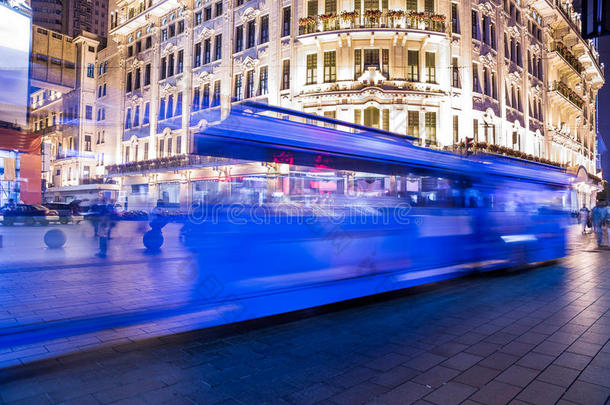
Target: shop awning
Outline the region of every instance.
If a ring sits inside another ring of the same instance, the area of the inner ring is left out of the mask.
[[[40,154],[41,137],[33,132],[21,131],[16,129],[6,128],[0,128],[0,149],[5,150],[15,150],[21,152],[35,154]]]

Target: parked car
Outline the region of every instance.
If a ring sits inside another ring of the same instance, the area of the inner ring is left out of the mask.
[[[59,217],[59,223],[66,224],[70,222],[78,224],[83,220],[83,215],[78,211],[77,205],[67,203],[57,202],[52,203],[46,203],[42,205],[49,209],[58,213]]]
[[[9,226],[17,223],[21,223],[27,225],[36,225],[34,224],[46,225],[52,222],[59,222],[60,218],[57,211],[49,209],[41,205],[37,204],[30,205],[26,204],[17,204],[14,209],[4,208],[0,214],[0,219],[3,225]]]

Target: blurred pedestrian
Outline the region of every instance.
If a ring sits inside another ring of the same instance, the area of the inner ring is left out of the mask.
[[[103,198],[98,196],[90,207],[89,212],[89,219],[93,226],[94,230],[94,237],[98,237],[98,229],[100,221],[101,216],[105,206],[105,202]]]
[[[109,207],[105,204],[100,204],[98,214],[97,232],[97,236],[99,239],[99,252],[95,255],[99,257],[105,258],[107,254],[108,240],[110,235],[111,225],[111,217]]]
[[[591,227],[590,212],[588,208],[583,203],[583,207],[580,210],[578,216],[580,224],[581,222],[582,228],[582,234],[586,234],[587,232],[587,227]]]
[[[591,213],[591,219],[593,227],[597,237],[597,241],[598,247],[603,247],[603,228],[605,223],[608,216],[608,213],[606,201],[602,201],[598,200],[597,205],[593,209]]]
[[[116,206],[113,202],[110,202],[110,203],[106,205],[106,209],[105,213],[108,218],[108,240],[112,239],[111,236],[112,229],[116,226],[117,222],[118,214]]]

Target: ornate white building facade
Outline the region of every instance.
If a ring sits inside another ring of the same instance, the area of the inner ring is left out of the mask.
[[[111,3],[109,46],[97,53],[95,114],[101,108],[106,114],[94,134],[104,131],[104,141],[94,143],[93,153],[104,156],[96,170],[118,180],[125,197],[130,198],[132,192],[185,204],[194,199],[193,180],[214,175],[208,170],[180,157],[189,153],[195,131],[222,118],[234,100],[251,99],[418,137],[421,145],[452,150],[467,138],[472,138],[477,148],[548,162],[596,175],[596,96],[605,79],[594,44],[580,37],[580,20],[569,0],[217,0],[122,0]],[[583,184],[581,201],[590,204],[593,187]]]

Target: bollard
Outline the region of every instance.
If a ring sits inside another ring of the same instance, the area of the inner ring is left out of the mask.
[[[50,248],[55,249],[63,247],[66,241],[66,237],[65,233],[61,230],[57,229],[51,229],[45,233],[44,237],[44,241],[46,245]]]
[[[162,233],[160,229],[151,229],[144,234],[142,242],[149,252],[158,252],[163,244],[164,240]]]

